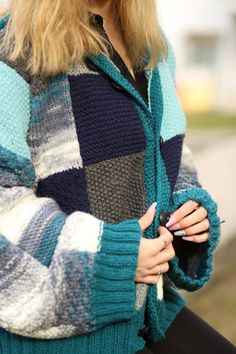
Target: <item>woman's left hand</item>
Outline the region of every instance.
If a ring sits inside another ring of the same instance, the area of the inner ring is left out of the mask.
[[[176,236],[185,236],[182,239],[193,242],[199,243],[206,242],[209,238],[210,235],[209,228],[210,223],[207,217],[207,210],[199,203],[190,199],[189,201],[185,203],[175,211],[171,215],[171,217],[166,225],[166,226],[170,231],[174,231],[176,234]]]

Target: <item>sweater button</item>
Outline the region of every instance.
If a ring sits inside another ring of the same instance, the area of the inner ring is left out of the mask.
[[[124,91],[123,87],[119,85],[116,81],[112,80],[114,81],[111,81],[111,85],[117,90],[120,91]]]
[[[159,221],[160,225],[165,227],[165,226],[169,220],[170,219],[170,215],[169,211],[165,210],[164,209],[161,213],[160,211],[159,217]]]
[[[139,330],[138,335],[138,336],[142,337],[140,336],[144,337],[148,335],[147,334],[149,333],[149,328],[150,327],[147,326],[143,327],[143,328]]]

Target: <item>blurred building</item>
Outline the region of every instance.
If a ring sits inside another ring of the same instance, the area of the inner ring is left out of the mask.
[[[176,53],[177,65],[177,79],[178,91],[186,111],[193,112],[198,112],[214,110],[232,113],[236,113],[236,0],[158,0],[159,16],[163,27],[168,36],[171,41]]]

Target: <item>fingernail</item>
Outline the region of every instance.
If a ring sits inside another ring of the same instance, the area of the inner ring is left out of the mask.
[[[177,223],[168,228],[171,232],[172,231],[179,230],[181,226],[179,225],[181,224]]]
[[[193,241],[195,240],[191,237],[184,237],[181,239],[188,241]]]
[[[174,217],[170,217],[169,221],[167,222],[166,227],[168,227],[176,223],[177,221],[178,220]]]
[[[176,231],[173,233],[175,237],[176,236],[182,237],[186,235],[186,232],[183,230],[178,230],[180,231]]]
[[[154,213],[153,212],[156,208],[157,202],[153,202],[155,203],[152,203],[150,207],[149,207],[147,212],[150,214],[150,213]]]

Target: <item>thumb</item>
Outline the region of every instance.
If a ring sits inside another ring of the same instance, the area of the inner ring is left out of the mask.
[[[154,202],[148,209],[146,213],[139,219],[140,226],[142,230],[144,230],[151,225],[154,219],[155,215],[157,202]]]

